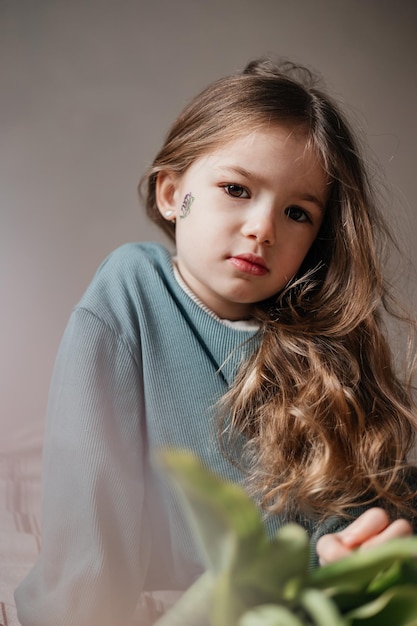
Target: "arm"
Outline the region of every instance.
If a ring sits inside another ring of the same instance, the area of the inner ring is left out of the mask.
[[[140,416],[143,406],[141,373],[127,346],[112,330],[90,312],[81,309],[73,313],[62,342],[55,367],[50,396],[44,454],[42,548],[35,567],[16,592],[18,616],[23,626],[113,626],[124,623],[132,614],[142,587],[147,563],[147,527],[143,523],[143,436]]]

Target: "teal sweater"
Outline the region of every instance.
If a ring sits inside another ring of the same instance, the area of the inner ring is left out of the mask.
[[[179,285],[174,275],[170,255],[163,247],[155,244],[127,244],[116,251],[103,263],[87,291],[73,311],[59,350],[52,380],[44,449],[44,495],[41,552],[34,568],[16,591],[18,616],[23,626],[119,626],[131,617],[141,592],[148,590],[184,590],[203,572],[203,563],[170,482],[152,460],[160,447],[172,446],[190,448],[213,470],[229,480],[241,482],[240,474],[221,454],[216,437],[214,406],[233,380],[239,364],[256,346],[255,331],[237,330],[222,323],[201,308]],[[266,520],[267,532],[273,534],[282,522],[277,516]],[[309,532],[320,534],[321,530],[310,527]]]

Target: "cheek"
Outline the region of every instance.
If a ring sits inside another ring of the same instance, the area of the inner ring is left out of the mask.
[[[283,254],[284,260],[284,265],[286,269],[286,274],[293,276],[296,274],[303,263],[310,249],[313,242],[303,242],[296,246],[292,246],[287,249]]]
[[[301,241],[298,243],[293,244],[288,246],[286,253],[288,258],[292,264],[301,264],[308,253],[309,249],[310,249],[313,241]]]
[[[236,220],[226,213],[220,211],[215,208],[203,206],[199,206],[196,199],[190,209],[189,214],[185,217],[177,219],[177,229],[182,229],[191,232],[191,229],[196,236],[201,236],[203,239],[221,237],[226,234],[231,232],[235,227]]]

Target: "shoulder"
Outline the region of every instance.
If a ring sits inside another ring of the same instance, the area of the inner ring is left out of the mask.
[[[170,281],[173,274],[171,256],[168,250],[161,245],[154,243],[127,243],[115,250],[103,261],[82,297],[72,312],[79,317],[82,312],[87,313],[119,335],[127,335],[131,338],[138,336],[140,321],[146,318],[147,302],[164,300],[169,297],[165,284]]]
[[[100,266],[96,274],[95,278],[106,276],[118,276],[120,273],[126,280],[131,279],[136,279],[146,271],[153,270],[165,270],[171,266],[171,256],[168,250],[163,246],[159,244],[151,242],[146,242],[142,243],[127,243],[114,250],[103,262]]]
[[[161,245],[154,243],[127,243],[115,250],[102,262],[80,302],[79,306],[93,309],[105,301],[111,302],[121,298],[120,305],[125,300],[135,299],[139,298],[139,293],[156,287],[155,277],[160,276],[167,276],[172,274],[172,264],[170,252]]]

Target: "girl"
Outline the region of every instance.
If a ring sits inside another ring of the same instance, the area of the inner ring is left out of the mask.
[[[322,561],[332,561],[358,547],[411,533],[416,520],[415,488],[407,477],[407,456],[414,440],[416,420],[410,389],[396,376],[381,328],[381,312],[390,303],[377,258],[376,236],[383,228],[354,138],[337,106],[316,87],[309,71],[261,60],[252,62],[242,74],[221,79],[202,92],[179,116],[145,179],[148,215],[177,243],[174,259],[162,246],[149,243],[124,245],[104,262],[72,315],[61,345],[52,381],[44,460],[43,546],[35,567],[16,592],[19,619],[23,626],[120,626],[131,619],[140,596],[141,626],[155,619],[158,592],[167,591],[160,606],[189,586],[203,571],[202,560],[168,479],[152,461],[156,451],[165,445],[192,449],[213,470],[228,480],[244,481],[266,511],[267,532],[273,534],[282,523],[292,518],[306,527]]]

